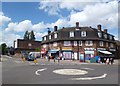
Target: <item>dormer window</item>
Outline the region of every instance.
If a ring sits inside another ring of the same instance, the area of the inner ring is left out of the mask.
[[[86,37],[86,31],[82,31],[81,33],[81,37]]]
[[[74,37],[74,32],[72,32],[74,31],[70,32],[70,37]]]
[[[111,41],[113,37],[110,35],[109,37]]]
[[[56,32],[54,35],[54,38],[58,38],[56,37],[58,36]]]
[[[44,40],[46,40],[46,37],[44,37]]]
[[[52,38],[50,34],[49,37],[50,40]]]
[[[107,39],[107,34],[104,34],[104,38]]]
[[[100,32],[98,32],[99,39],[100,38],[102,37],[102,33]]]

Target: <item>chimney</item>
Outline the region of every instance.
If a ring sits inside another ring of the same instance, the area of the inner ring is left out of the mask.
[[[107,33],[107,29],[104,29],[103,32]]]
[[[57,31],[57,26],[54,26],[54,31]]]
[[[51,33],[50,28],[46,28],[48,29],[48,34],[50,34]]]
[[[101,31],[101,25],[99,25],[101,24],[97,25],[98,30]]]
[[[79,29],[79,22],[76,22],[76,28]]]

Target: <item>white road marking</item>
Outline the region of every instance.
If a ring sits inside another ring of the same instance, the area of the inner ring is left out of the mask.
[[[73,78],[70,80],[92,80],[97,79],[104,78],[108,75],[107,74],[103,74],[103,75],[96,77],[91,77],[79,78]]]
[[[7,58],[13,58],[11,57],[6,55]]]
[[[83,69],[89,70],[93,70],[95,69],[89,68],[80,68]]]
[[[57,74],[66,75],[83,75],[88,73],[88,72],[84,70],[74,69],[60,69],[52,71]]]
[[[42,68],[44,69],[40,69],[35,72],[36,75],[41,75],[37,72],[41,72],[48,69],[46,68]]]

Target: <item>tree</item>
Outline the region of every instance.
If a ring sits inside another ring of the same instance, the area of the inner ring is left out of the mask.
[[[32,30],[29,35],[30,35],[30,40],[34,41],[35,40],[35,36],[33,30]]]
[[[29,34],[27,30],[24,35],[24,40],[29,40]]]
[[[7,53],[8,53],[8,51],[6,43],[4,43],[0,45],[0,50],[3,56],[4,55]]]

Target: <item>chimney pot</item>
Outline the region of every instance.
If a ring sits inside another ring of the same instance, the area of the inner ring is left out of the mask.
[[[106,30],[105,28],[103,32],[107,33],[107,28]]]
[[[54,26],[54,31],[57,31],[57,26]]]
[[[76,28],[79,29],[79,22],[76,22]]]
[[[98,30],[101,31],[101,25],[99,25],[101,24],[97,25]]]

